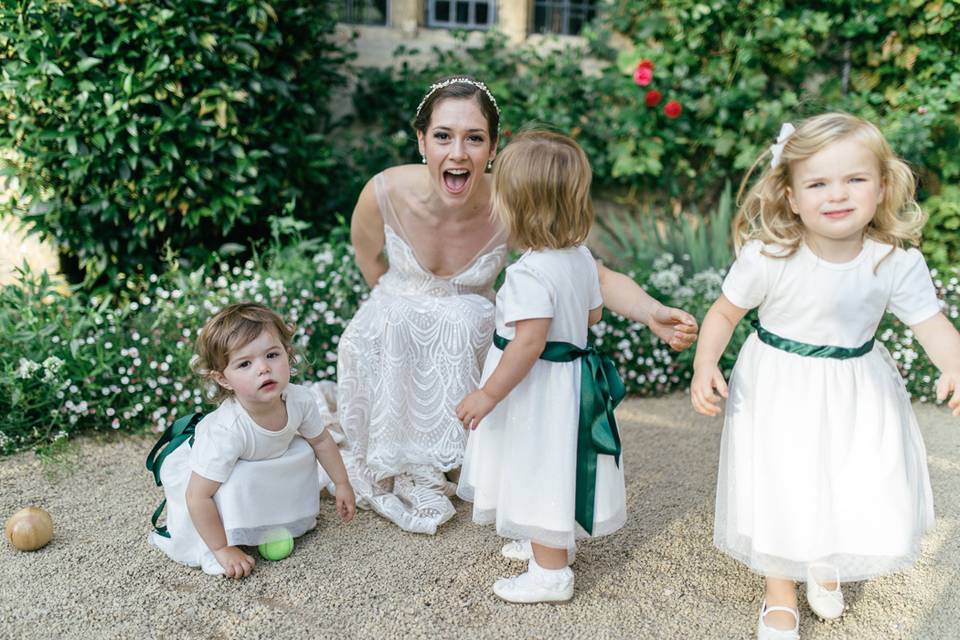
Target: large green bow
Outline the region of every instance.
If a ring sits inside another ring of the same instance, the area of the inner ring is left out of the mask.
[[[618,466],[621,449],[621,443],[614,413],[615,408],[625,396],[625,388],[613,361],[608,357],[597,352],[593,345],[582,348],[563,342],[547,342],[539,358],[550,362],[569,362],[581,358],[581,382],[578,432],[575,519],[588,533],[592,534],[593,528],[596,486],[597,461],[599,455],[613,455]],[[495,333],[493,341],[495,346],[503,351],[510,342]]]

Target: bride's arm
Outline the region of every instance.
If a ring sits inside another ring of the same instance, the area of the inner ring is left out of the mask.
[[[691,346],[696,339],[698,327],[695,318],[688,313],[679,309],[665,306],[653,298],[635,282],[626,275],[609,269],[598,263],[598,272],[604,306],[617,314],[647,325],[653,333],[675,350],[681,351]]]
[[[387,263],[383,252],[385,241],[383,222],[374,191],[374,186],[372,178],[365,186],[358,199],[351,220],[351,240],[355,253],[356,263],[369,287],[373,288],[387,269]]]

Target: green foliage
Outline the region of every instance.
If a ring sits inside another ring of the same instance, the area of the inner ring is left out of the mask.
[[[598,186],[628,189],[644,200],[675,201],[704,208],[717,200],[726,182],[738,185],[745,169],[773,142],[781,123],[830,109],[845,109],[876,121],[889,137],[896,150],[915,166],[932,194],[938,192],[940,183],[960,174],[960,59],[951,53],[960,49],[960,5],[956,0],[901,0],[862,4],[831,0],[812,5],[771,0],[751,0],[739,4],[715,0],[620,0],[611,4],[587,35],[588,47],[558,47],[547,52],[541,44],[519,48],[506,47],[502,36],[490,33],[476,46],[465,41],[452,51],[437,52],[424,68],[403,63],[405,50],[396,52],[400,65],[394,70],[362,71],[355,98],[360,120],[389,134],[410,135],[409,121],[429,82],[443,75],[466,72],[488,83],[502,107],[504,135],[528,122],[547,122],[576,137],[590,156]],[[638,87],[632,75],[642,59],[653,66],[651,83]],[[665,105],[675,99],[682,109],[678,117],[668,117]],[[409,143],[399,156],[416,161],[415,146]],[[654,89],[661,94],[659,102],[649,107],[645,95]]]
[[[713,268],[721,271],[729,266],[733,258],[730,245],[730,230],[735,208],[730,186],[726,184],[715,211],[706,216],[694,213],[682,213],[677,216],[667,216],[649,212],[610,214],[598,220],[599,236],[606,249],[606,253],[615,257],[615,266],[628,270],[637,264],[650,263],[663,254],[678,256],[695,274]]]
[[[926,200],[921,206],[930,218],[924,227],[922,248],[930,266],[944,272],[960,264],[960,187],[948,186],[941,193]]]
[[[141,264],[149,273],[158,267],[161,246],[199,254],[226,241],[262,236],[263,220],[293,201],[297,216],[321,227],[332,222],[332,210],[341,205],[338,185],[340,166],[327,137],[330,93],[342,82],[341,69],[349,56],[329,38],[333,26],[327,2],[236,0],[183,3],[160,0],[42,1],[5,2],[0,10],[0,147],[16,150],[13,160],[4,161],[3,174],[17,176],[21,194],[16,204],[23,217],[73,259],[90,280],[135,270]]]
[[[610,146],[622,178],[633,178],[687,200],[715,192],[722,181],[747,168],[775,136],[781,122],[830,109],[846,109],[879,123],[897,151],[925,172],[946,179],[960,174],[960,160],[957,156],[960,102],[960,61],[948,53],[960,49],[960,4],[951,0],[894,0],[882,3],[853,4],[837,0],[812,4],[757,0],[737,4],[699,1],[619,0],[608,13],[602,28],[626,35],[634,46],[617,51],[616,64],[605,69],[604,83],[612,92],[611,146],[630,139],[659,138],[663,169],[653,171],[646,163],[646,150]],[[672,125],[646,107],[642,95],[651,88],[680,101],[686,109]],[[647,87],[633,87],[629,76],[641,58],[655,63],[654,81]]]
[[[335,378],[336,343],[367,288],[354,264],[347,229],[338,226],[329,240],[300,241],[240,264],[221,263],[191,271],[176,269],[140,282],[124,280],[123,296],[90,297],[79,291],[67,295],[54,288],[47,276],[21,271],[19,283],[0,288],[0,347],[7,356],[0,365],[0,453],[54,445],[80,432],[121,430],[137,432],[149,427],[160,430],[175,417],[197,409],[205,410],[204,390],[189,369],[193,341],[206,318],[228,303],[246,300],[263,302],[297,325],[294,342],[304,360],[296,366],[295,380],[308,382]]]

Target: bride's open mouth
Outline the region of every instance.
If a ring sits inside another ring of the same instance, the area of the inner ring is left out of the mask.
[[[449,192],[455,194],[459,194],[465,190],[470,176],[470,171],[466,169],[450,169],[443,172],[442,177],[444,185]]]

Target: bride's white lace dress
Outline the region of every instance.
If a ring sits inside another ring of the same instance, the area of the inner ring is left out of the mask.
[[[338,349],[338,419],[345,438],[340,448],[360,506],[373,509],[408,531],[431,534],[456,512],[449,499],[456,487],[445,479],[444,472],[461,466],[467,435],[453,412],[460,401],[476,388],[494,328],[493,284],[504,265],[507,253],[505,233],[494,237],[469,263],[453,276],[439,277],[421,266],[390,200],[384,174],[374,177],[375,192],[384,222],[385,246],[389,267],[342,335]]]

